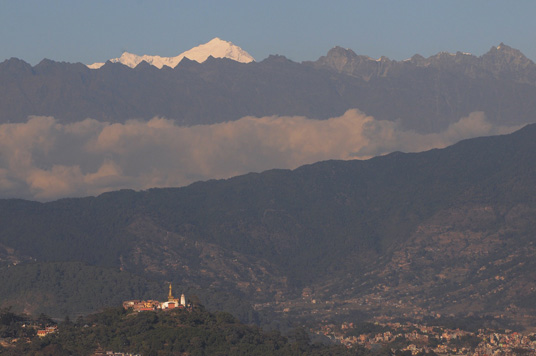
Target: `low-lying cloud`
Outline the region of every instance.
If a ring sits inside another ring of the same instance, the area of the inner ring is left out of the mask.
[[[218,124],[186,127],[176,125],[172,119],[156,118],[146,122],[130,121],[123,124],[109,124],[90,119],[64,125],[51,117],[32,117],[24,124],[0,124],[0,198],[14,197],[45,201],[65,197],[96,195],[106,191],[128,188],[139,190],[155,187],[183,186],[198,180],[229,177],[249,172],[257,172],[273,168],[295,168],[301,165],[328,159],[363,159],[395,151],[413,152],[444,147],[466,138],[512,132],[519,127],[496,126],[486,121],[484,114],[477,112],[461,119],[440,133],[424,134],[401,130],[394,122],[377,120],[356,110],[349,110],[344,115],[326,120],[314,120],[303,117],[245,117],[236,121]]]

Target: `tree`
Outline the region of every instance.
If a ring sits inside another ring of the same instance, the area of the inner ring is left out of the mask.
[[[41,313],[38,317],[36,321],[38,325],[42,328],[44,328],[48,326],[56,325],[56,322],[47,315],[43,313]]]

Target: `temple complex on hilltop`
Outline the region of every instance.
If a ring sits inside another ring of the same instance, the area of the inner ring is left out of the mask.
[[[191,308],[191,304],[187,303],[185,295],[182,293],[180,299],[173,296],[172,291],[172,285],[170,282],[169,287],[168,300],[164,302],[153,300],[129,300],[123,302],[123,308],[126,309],[132,308],[135,311],[141,312],[142,311],[152,311],[161,310],[182,309]]]

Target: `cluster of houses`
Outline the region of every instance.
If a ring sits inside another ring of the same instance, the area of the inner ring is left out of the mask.
[[[128,353],[109,351],[105,351],[99,348],[99,349],[95,351],[92,355],[93,356],[142,356],[139,354]]]
[[[389,330],[356,335],[351,332],[354,327],[353,323],[344,323],[339,327],[334,324],[324,324],[320,330],[310,330],[318,334],[322,334],[347,346],[361,345],[368,349],[372,349],[380,344],[385,346],[399,341],[406,345],[398,350],[392,349],[392,352],[398,351],[411,353],[411,355],[433,354],[440,355],[489,356],[493,355],[502,356],[519,355],[536,356],[536,332],[524,335],[507,329],[502,333],[485,329],[479,329],[478,334],[458,329],[451,329],[435,326],[429,326],[410,323],[403,324],[399,323],[374,323]],[[479,345],[464,345],[461,341],[470,338],[474,339]]]
[[[181,294],[181,298],[175,298],[172,293],[172,286],[170,283],[169,288],[168,300],[164,302],[153,300],[129,300],[123,302],[123,309],[132,309],[138,312],[145,311],[168,310],[180,308],[189,308],[190,306],[187,302],[184,294]]]
[[[37,336],[42,337],[44,337],[48,335],[56,332],[58,328],[55,324],[54,326],[48,326],[43,329],[41,329],[37,330]]]

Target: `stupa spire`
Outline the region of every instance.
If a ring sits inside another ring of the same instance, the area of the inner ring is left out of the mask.
[[[172,292],[172,285],[171,282],[169,285],[169,289],[168,300],[171,301],[175,298],[173,297]]]

